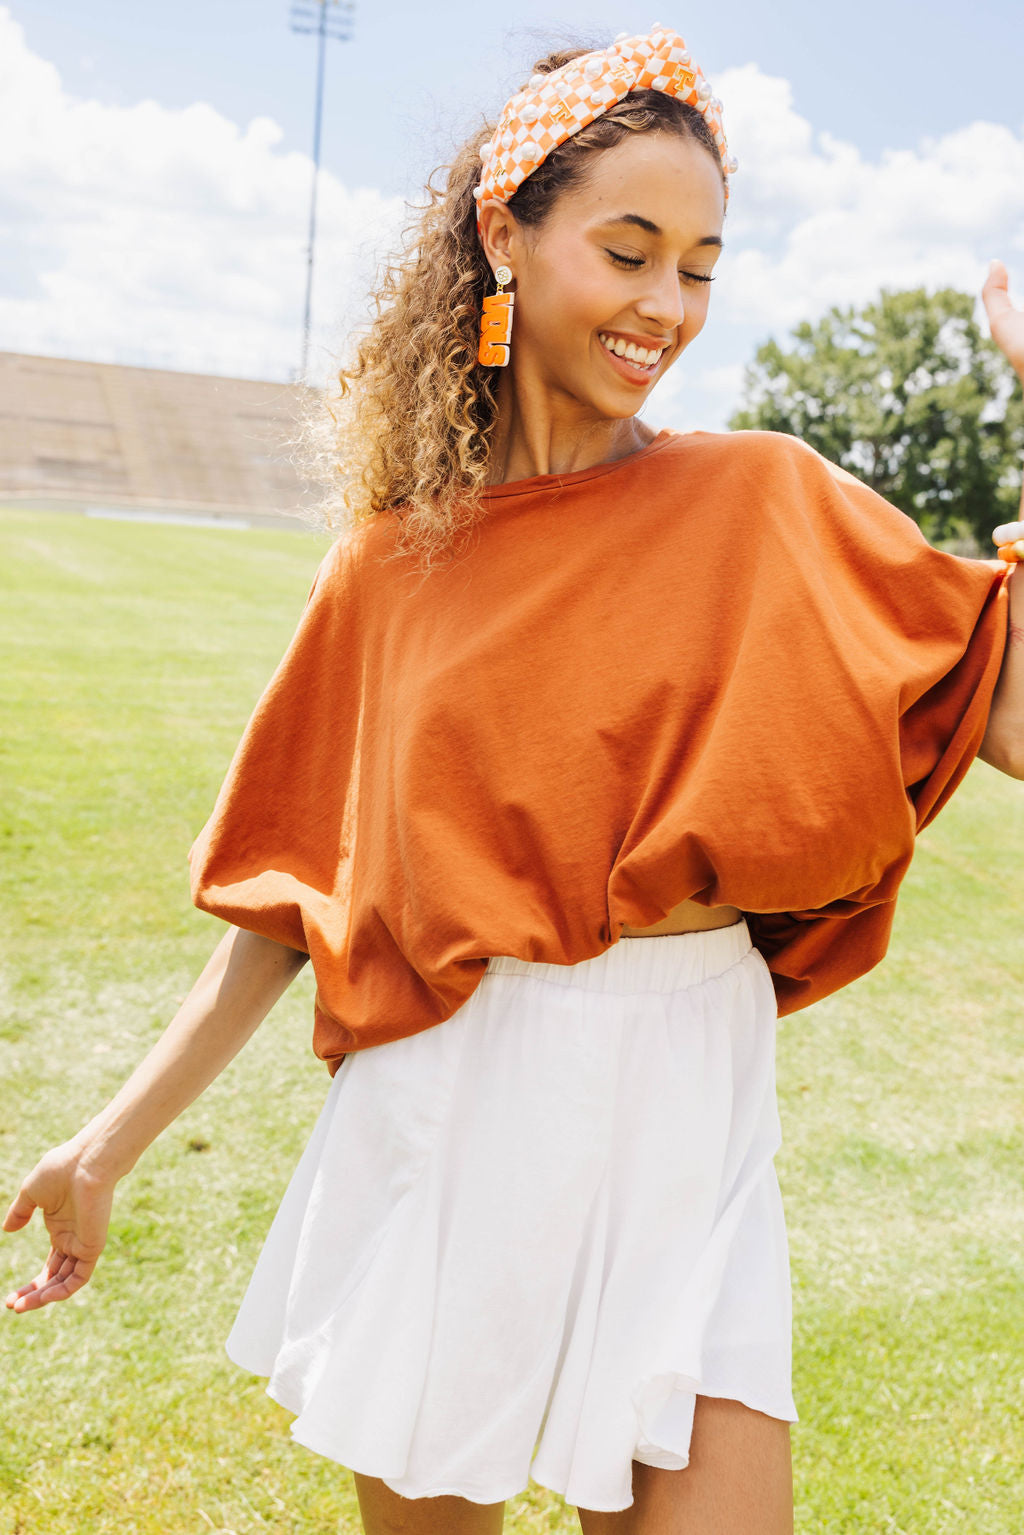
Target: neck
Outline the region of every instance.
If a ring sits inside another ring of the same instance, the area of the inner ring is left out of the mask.
[[[573,401],[574,410],[561,411],[534,392],[523,388],[513,373],[505,370],[498,385],[498,415],[491,438],[489,485],[497,485],[543,475],[567,474],[626,457],[647,445],[657,433],[634,417],[616,418],[584,416]]]

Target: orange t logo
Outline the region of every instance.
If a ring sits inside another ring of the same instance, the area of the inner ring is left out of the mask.
[[[478,362],[485,366],[506,366],[509,360],[514,298],[514,293],[509,292],[484,296]]]

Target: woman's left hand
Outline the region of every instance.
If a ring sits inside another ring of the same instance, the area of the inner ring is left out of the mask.
[[[1001,260],[993,260],[988,277],[982,289],[982,296],[989,322],[992,338],[1014,368],[1019,378],[1024,382],[1024,311],[1015,306],[1010,297],[1008,272]]]

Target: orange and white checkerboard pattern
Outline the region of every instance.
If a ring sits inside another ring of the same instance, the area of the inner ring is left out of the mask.
[[[657,89],[684,101],[700,110],[713,134],[725,174],[725,193],[728,200],[728,176],[737,169],[737,161],[729,155],[722,123],[722,105],[692,59],[681,36],[657,25],[647,36],[621,36],[607,49],[589,52],[548,74],[534,75],[526,87],[507,102],[495,132],[480,152],[483,166],[480,182],[473,192],[479,206],[488,200],[506,203],[523,181],[557,147],[635,89]]]

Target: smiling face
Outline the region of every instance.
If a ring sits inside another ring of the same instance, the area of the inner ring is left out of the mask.
[[[542,390],[552,408],[578,420],[634,416],[655,383],[704,327],[712,275],[720,251],[725,199],[718,165],[703,145],[666,132],[633,133],[613,148],[595,152],[584,184],[560,195],[544,223],[535,229],[518,224],[511,210],[494,203],[481,209],[482,239],[493,268],[505,261],[515,278],[515,311],[507,386],[535,397]],[[621,354],[633,346],[645,354],[635,362],[614,353]]]

